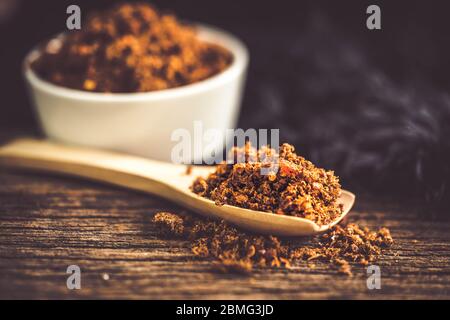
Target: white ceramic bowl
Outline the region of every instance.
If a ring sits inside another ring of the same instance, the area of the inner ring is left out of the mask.
[[[164,161],[171,161],[172,148],[179,142],[171,140],[172,131],[181,128],[187,129],[193,138],[194,121],[201,121],[204,129],[214,128],[222,131],[235,128],[240,106],[248,61],[248,53],[246,47],[235,37],[225,32],[209,26],[198,25],[199,37],[203,40],[221,45],[233,53],[233,62],[226,70],[208,79],[181,87],[145,93],[95,93],[61,87],[39,78],[30,67],[30,63],[40,55],[38,48],[27,54],[24,64],[24,73],[38,118],[44,132],[48,138],[65,143],[114,150]],[[222,145],[223,141],[218,140],[214,142]]]

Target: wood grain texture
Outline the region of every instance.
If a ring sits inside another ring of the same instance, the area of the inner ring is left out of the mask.
[[[280,215],[228,205],[218,206],[211,200],[200,196],[189,190],[196,176],[207,177],[213,170],[214,166],[191,166],[190,174],[186,174],[187,166],[157,161],[116,153],[87,148],[80,148],[38,139],[19,139],[5,145],[0,146],[0,167],[15,169],[30,170],[86,179],[90,181],[106,183],[124,188],[162,197],[203,215],[209,218],[223,219],[257,233],[281,236],[310,236],[326,230],[338,223],[345,217],[352,207],[355,200],[355,194],[343,189],[337,201],[342,207],[340,216],[335,218],[331,223],[324,225],[318,225],[311,220],[285,215]]]
[[[302,264],[290,271],[265,269],[257,271],[250,277],[217,274],[212,271],[210,261],[195,258],[190,251],[188,242],[160,237],[151,222],[152,215],[161,210],[177,211],[181,209],[162,199],[108,186],[53,176],[4,171],[0,170],[0,298],[69,299],[77,298],[178,299],[340,299],[411,299],[416,298],[450,299],[450,225],[448,221],[422,221],[416,216],[422,211],[415,206],[397,203],[391,200],[381,200],[368,196],[359,196],[350,219],[373,228],[386,226],[390,228],[395,241],[394,247],[386,250],[378,262],[382,272],[382,290],[367,290],[366,276],[364,268],[355,268],[353,277],[338,275],[336,270],[318,262],[313,270]],[[72,264],[80,266],[82,273],[82,290],[67,290],[65,269]],[[107,273],[109,280],[102,278]]]

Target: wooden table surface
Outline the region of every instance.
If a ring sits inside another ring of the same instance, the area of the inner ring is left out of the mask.
[[[366,284],[367,276],[364,268],[354,268],[354,277],[340,275],[326,264],[317,264],[315,269],[308,269],[303,263],[289,271],[267,269],[257,270],[251,277],[217,274],[211,270],[211,262],[196,258],[190,253],[189,242],[160,238],[151,221],[152,215],[161,210],[177,211],[181,209],[168,202],[154,197],[95,183],[35,173],[10,172],[0,169],[0,298],[65,299],[69,298],[182,299],[357,299],[431,299],[450,299],[450,221],[422,221],[417,216],[424,211],[416,206],[385,199],[377,199],[369,195],[358,197],[355,209],[351,213],[351,219],[372,228],[383,226],[390,228],[395,241],[393,247],[385,251],[378,263],[381,269],[381,290],[368,290]],[[81,269],[81,290],[68,290],[66,286],[66,270],[69,265],[78,265]]]

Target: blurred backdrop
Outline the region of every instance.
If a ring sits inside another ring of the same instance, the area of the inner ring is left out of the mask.
[[[450,170],[450,79],[449,0],[419,1],[409,0],[383,1],[348,0],[344,1],[258,0],[232,1],[190,0],[150,1],[161,9],[173,12],[183,19],[208,23],[228,30],[242,39],[249,46],[251,61],[246,92],[239,124],[243,128],[280,128],[281,139],[295,145],[299,153],[323,166],[334,169],[341,176],[345,186],[389,194],[402,199],[426,202],[440,207],[449,196]],[[21,62],[26,53],[38,42],[65,29],[66,9],[69,4],[79,4],[84,15],[92,10],[105,8],[118,1],[104,0],[50,1],[0,0],[1,82],[0,126],[1,130],[36,131],[32,110],[26,96],[21,71]],[[381,7],[382,30],[371,31],[366,28],[366,7],[374,3]]]

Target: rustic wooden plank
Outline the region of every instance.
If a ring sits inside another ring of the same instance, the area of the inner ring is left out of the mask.
[[[354,277],[341,276],[326,264],[317,263],[314,270],[302,263],[291,270],[258,270],[250,277],[216,274],[210,268],[211,262],[196,258],[191,254],[187,241],[160,238],[151,222],[151,215],[160,210],[183,210],[162,199],[98,184],[51,176],[0,171],[0,298],[116,298],[175,299],[220,298],[225,299],[350,298],[355,299],[372,298],[391,299],[432,298],[441,299],[450,298],[450,223],[446,221],[421,221],[417,216],[421,211],[415,204],[403,205],[391,199],[381,201],[368,196],[359,198],[351,219],[374,228],[384,225],[390,228],[396,242],[378,261],[382,271],[382,290],[367,290],[364,268],[355,268]],[[82,290],[71,290],[66,289],[66,267],[71,264],[80,265],[82,272]],[[109,276],[108,280],[103,279],[105,274]]]

